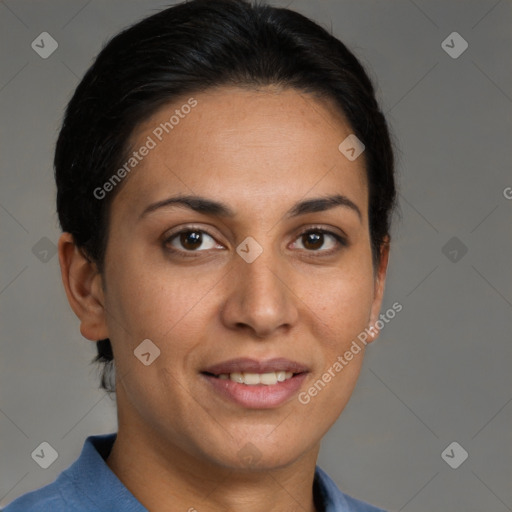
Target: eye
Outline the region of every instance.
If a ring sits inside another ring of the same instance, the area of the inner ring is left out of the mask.
[[[318,228],[311,228],[301,233],[297,239],[305,250],[309,252],[320,252],[324,255],[329,255],[341,250],[342,247],[346,247],[348,244],[345,238],[338,234],[322,228]],[[321,248],[326,245],[326,239],[331,241],[327,245],[327,249],[319,250]]]
[[[225,248],[217,243],[213,236],[202,229],[194,227],[188,227],[165,237],[163,243],[165,248],[171,252],[184,256],[195,256],[196,253],[215,248]],[[343,236],[323,228],[314,227],[300,233],[297,239],[299,242],[299,249],[303,249],[308,252],[315,252],[320,253],[325,256],[337,252],[348,245],[347,241]]]
[[[188,227],[165,238],[164,242],[164,246],[172,252],[178,252],[182,253],[191,252],[202,252],[202,250],[208,250],[219,246],[213,237],[205,231],[201,229],[192,227]]]

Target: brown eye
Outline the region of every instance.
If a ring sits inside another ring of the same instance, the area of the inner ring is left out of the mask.
[[[324,233],[309,232],[302,235],[303,246],[309,250],[316,250],[322,247],[324,240]]]
[[[215,248],[217,244],[213,237],[203,230],[189,228],[173,234],[164,240],[164,245],[170,250],[174,252],[179,252],[183,253],[188,252],[201,252],[204,250]]]
[[[198,248],[202,243],[202,236],[200,232],[196,231],[190,231],[186,232],[179,233],[179,240],[183,247],[188,250],[193,250]]]
[[[304,232],[299,235],[298,239],[301,242],[302,248],[309,252],[317,252],[323,255],[329,255],[348,245],[347,241],[342,236],[327,230],[319,228],[315,228]]]

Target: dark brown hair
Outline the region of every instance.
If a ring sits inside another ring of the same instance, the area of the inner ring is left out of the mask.
[[[333,100],[350,124],[352,131],[365,145],[364,155],[369,186],[369,225],[374,263],[379,261],[381,247],[389,233],[391,216],[395,203],[394,154],[386,120],[378,105],[372,83],[360,62],[343,43],[317,24],[297,12],[245,0],[192,0],[168,8],[139,22],[115,36],[102,50],[78,86],[68,106],[57,143],[54,162],[57,187],[57,209],[62,229],[72,234],[76,243],[101,271],[107,242],[109,206],[119,187],[100,200],[93,191],[103,185],[122,164],[128,149],[128,141],[135,128],[161,106],[186,95],[223,85],[250,86],[276,85],[295,89]],[[97,342],[98,354],[94,361],[105,363],[100,386],[114,392],[112,375],[113,355],[110,340]]]

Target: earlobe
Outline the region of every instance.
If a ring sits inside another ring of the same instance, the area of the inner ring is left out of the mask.
[[[373,341],[379,337],[379,330],[374,326],[378,320],[384,294],[387,270],[390,250],[390,240],[389,236],[386,236],[380,248],[380,258],[375,277],[374,297],[371,310],[369,330],[371,334],[368,338],[369,342]]]
[[[89,260],[81,250],[76,246],[71,233],[62,233],[58,243],[58,251],[62,280],[70,306],[80,320],[80,332],[86,338],[92,341],[108,338],[102,279],[95,263]]]

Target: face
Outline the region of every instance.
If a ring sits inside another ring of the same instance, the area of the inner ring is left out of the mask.
[[[180,119],[167,134],[161,127],[188,99],[161,109],[138,129],[131,139],[135,150],[152,140],[156,145],[140,160],[112,202],[103,281],[106,331],[112,343],[116,362],[118,409],[121,423],[134,426],[144,438],[208,462],[230,468],[242,468],[248,452],[264,469],[283,466],[318,448],[319,441],[340,414],[349,399],[361,367],[365,346],[349,362],[343,357],[359,334],[377,317],[383,290],[385,265],[373,268],[368,220],[368,192],[363,155],[350,162],[337,148],[352,130],[334,106],[293,90],[249,90],[221,88],[193,95],[198,105],[180,110]],[[168,201],[179,196],[193,196],[222,205],[194,202],[188,204]],[[337,195],[331,203],[310,202]]]

